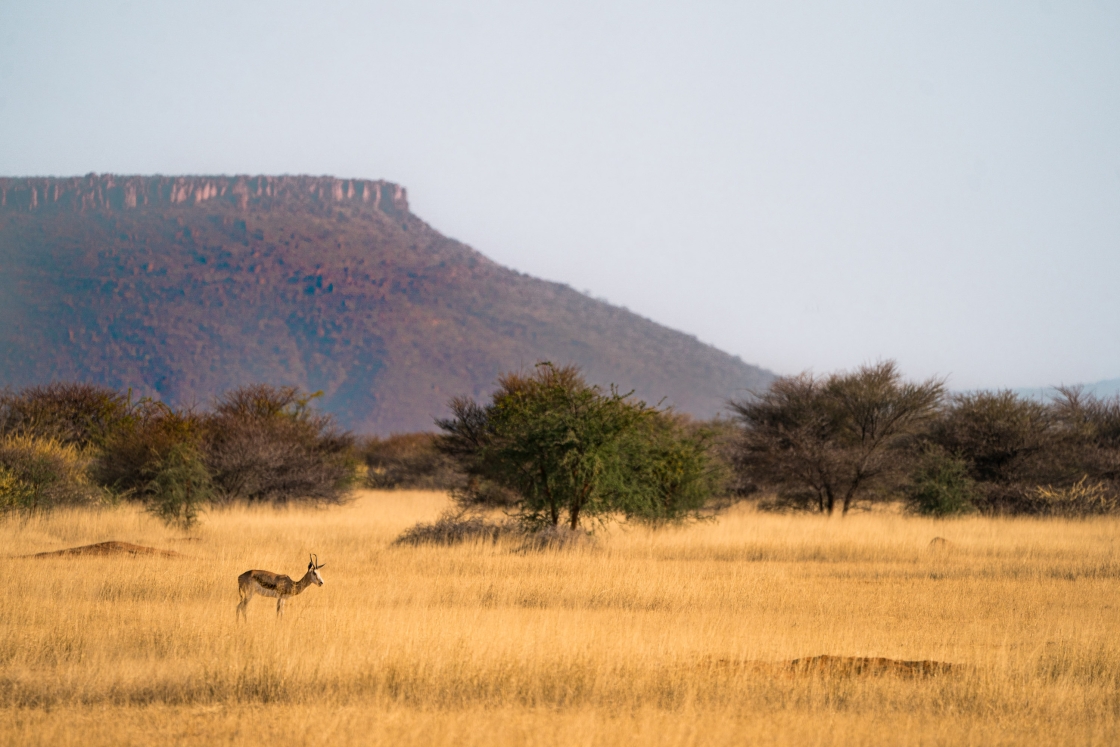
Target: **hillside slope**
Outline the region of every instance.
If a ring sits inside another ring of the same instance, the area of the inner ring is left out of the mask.
[[[729,398],[766,384],[773,375],[688,336],[560,285],[519,274],[438,233],[409,211],[405,190],[387,182],[310,177],[89,177],[0,179],[0,384],[19,386],[61,379],[95,381],[179,404],[204,403],[233,386],[260,381],[324,391],[322,406],[355,431],[378,433],[431,428],[452,395],[486,396],[499,372],[545,360],[581,365],[592,382],[617,384],[652,402],[662,400],[699,417],[715,415]]]

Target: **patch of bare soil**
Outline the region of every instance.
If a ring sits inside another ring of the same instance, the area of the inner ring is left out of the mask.
[[[920,678],[942,675],[961,670],[962,665],[930,660],[899,660],[882,657],[857,657],[821,655],[781,662],[745,661],[723,659],[705,662],[702,666],[718,670],[738,670],[785,676],[808,675],[837,676],[877,676],[890,675],[908,678]]]
[[[169,557],[183,557],[181,553],[117,541],[108,541],[99,543],[54,551],[42,552],[20,557],[36,557],[40,558],[70,556],[84,556],[125,555],[131,556],[150,555]]]

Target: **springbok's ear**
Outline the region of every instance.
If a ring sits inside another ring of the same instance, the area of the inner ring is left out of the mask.
[[[313,562],[309,562],[308,570],[312,570],[314,567],[314,566]]]
[[[321,564],[316,566],[316,569],[321,569],[325,567],[325,564]]]

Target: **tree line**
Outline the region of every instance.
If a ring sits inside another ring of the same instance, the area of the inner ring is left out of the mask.
[[[37,511],[69,504],[95,504],[120,500],[139,501],[167,522],[189,528],[207,505],[235,501],[281,503],[294,500],[341,502],[354,482],[358,463],[354,436],[338,429],[331,418],[312,408],[313,397],[291,387],[256,385],[236,389],[218,398],[210,410],[177,409],[151,399],[132,400],[131,396],[106,387],[79,383],[56,383],[0,393],[0,511]]]
[[[313,407],[315,397],[293,388],[252,385],[220,396],[208,410],[181,409],[89,384],[59,383],[0,393],[0,511],[35,511],[59,505],[137,500],[169,523],[189,527],[207,505],[228,502],[343,501],[353,486],[450,490],[460,517],[501,509],[525,528],[581,529],[600,518],[615,517],[654,524],[681,520],[735,500],[752,499],[765,508],[842,514],[874,502],[903,501],[916,513],[941,516],[966,513],[1082,516],[1120,511],[1120,398],[1104,399],[1063,387],[1045,403],[1006,391],[950,394],[943,380],[905,381],[892,361],[817,377],[809,373],[779,378],[766,390],[729,402],[732,417],[701,423],[618,390],[589,385],[576,367],[542,363],[527,371],[503,374],[488,401],[453,398],[449,417],[436,421],[439,432],[358,440]]]
[[[778,504],[828,513],[846,512],[858,502],[904,499],[918,513],[941,515],[978,511],[988,514],[1034,514],[1083,515],[1116,512],[1120,495],[1120,398],[1104,399],[1088,395],[1078,388],[1058,388],[1052,401],[1042,402],[1007,391],[949,394],[943,381],[905,382],[892,361],[817,378],[809,374],[779,379],[765,393],[732,404],[741,432],[734,458],[737,471],[749,481],[748,490],[769,490]]]
[[[374,487],[435,486],[452,489],[462,506],[511,506],[531,523],[576,526],[581,516],[611,514],[652,521],[676,520],[730,499],[755,499],[765,508],[845,514],[859,505],[902,501],[915,513],[938,516],[975,512],[991,515],[1094,515],[1120,511],[1120,397],[1103,399],[1074,388],[1057,388],[1055,398],[1043,403],[1008,391],[949,393],[943,380],[905,381],[894,362],[889,361],[818,377],[808,373],[776,379],[767,390],[729,402],[732,418],[699,423],[586,384],[576,369],[540,365],[533,373],[507,376],[487,405],[460,398],[452,402],[453,417],[439,422],[443,435],[415,434],[368,442],[364,453]]]

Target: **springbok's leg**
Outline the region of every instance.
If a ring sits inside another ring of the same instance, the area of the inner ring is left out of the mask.
[[[250,587],[247,591],[241,591],[241,600],[237,606],[237,618],[239,619],[244,618],[247,622],[247,605],[249,602],[253,595],[253,591]]]
[[[278,598],[277,605],[277,617],[282,619],[285,598],[281,596]]]

